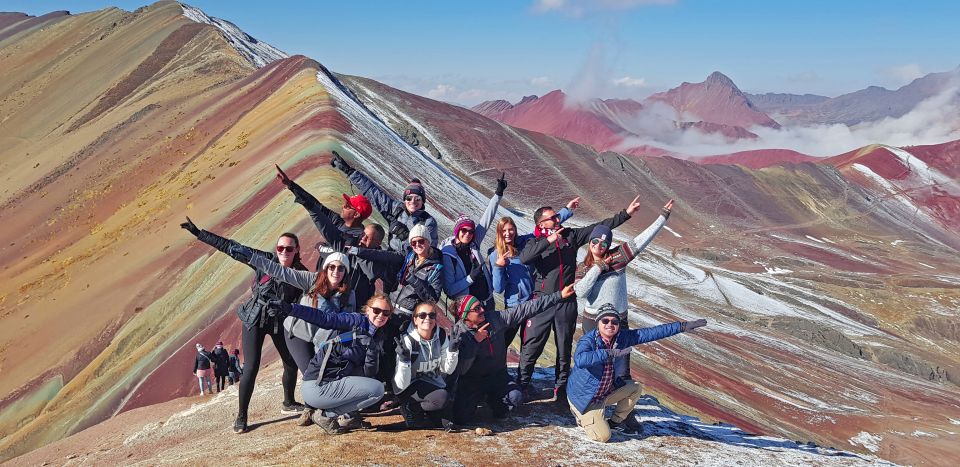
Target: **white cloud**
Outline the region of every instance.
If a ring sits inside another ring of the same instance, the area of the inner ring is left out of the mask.
[[[550,85],[552,81],[551,81],[549,77],[543,76],[539,77],[535,77],[530,80],[530,84],[536,86],[546,86]]]
[[[438,84],[427,92],[427,97],[433,99],[442,100],[449,97],[456,91],[456,87],[450,85],[444,84]]]
[[[641,88],[646,87],[646,80],[643,78],[634,78],[627,76],[611,80],[611,83],[615,86],[621,87],[636,88]]]
[[[918,64],[913,63],[887,68],[889,69],[884,70],[885,74],[899,86],[907,84],[912,81],[925,75]]]
[[[582,17],[589,13],[608,11],[619,11],[633,9],[640,7],[652,5],[668,5],[675,4],[677,0],[535,0],[531,11],[537,13],[545,13],[558,12],[573,17]]]

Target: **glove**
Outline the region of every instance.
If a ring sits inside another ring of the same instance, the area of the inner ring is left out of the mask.
[[[700,327],[706,326],[706,319],[697,319],[699,320],[681,322],[681,332],[688,332]]]
[[[228,254],[232,257],[238,260],[246,263],[250,262],[254,254],[254,250],[251,248],[238,243],[232,242],[228,249]]]
[[[484,272],[481,266],[475,262],[473,264],[473,268],[469,275],[470,279],[471,279],[471,283],[476,283],[481,280],[482,277],[484,277]]]
[[[505,179],[505,173],[502,172],[501,178],[497,179],[496,195],[502,197],[504,192],[507,187],[507,182]]]
[[[331,165],[335,168],[343,172],[348,175],[352,175],[355,171],[336,151],[332,151],[333,157],[331,160]]]
[[[267,307],[266,311],[269,317],[275,317],[279,315],[285,316],[291,313],[292,309],[292,305],[286,302],[278,300],[272,300],[267,303]]]
[[[180,224],[180,227],[186,230],[195,236],[199,236],[201,231],[192,221],[189,217],[186,217],[186,222]]]
[[[350,247],[345,247],[343,252],[348,255],[357,255],[359,252],[359,248],[355,246],[348,246]]]
[[[632,350],[632,347],[625,347],[627,348],[613,349],[608,350],[608,354],[609,354],[611,359],[619,358],[630,354]]]
[[[451,336],[450,340],[449,347],[450,352],[458,352],[462,341],[463,332],[458,332]]]
[[[412,355],[412,351],[403,345],[402,338],[399,337],[395,338],[396,348],[396,353],[400,361],[408,363],[411,361]]]

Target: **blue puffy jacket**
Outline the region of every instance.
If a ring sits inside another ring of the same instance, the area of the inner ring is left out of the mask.
[[[595,329],[581,337],[576,346],[574,357],[574,365],[568,380],[567,391],[569,400],[577,409],[582,414],[587,412],[591,401],[598,391],[605,364],[610,356],[597,330]],[[681,332],[681,321],[647,328],[621,330],[616,337],[614,348],[620,349],[665,338]],[[617,377],[614,382],[613,390],[623,386],[622,378]]]

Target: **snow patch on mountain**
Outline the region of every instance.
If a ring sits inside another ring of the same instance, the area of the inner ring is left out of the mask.
[[[879,449],[879,445],[883,438],[881,435],[874,435],[868,432],[862,431],[857,435],[851,438],[847,441],[853,446],[860,445],[862,446],[871,452],[876,453]]]
[[[181,3],[184,16],[196,22],[213,25],[221,31],[228,42],[245,58],[258,69],[274,61],[288,57],[286,53],[264,42],[259,41],[248,34],[231,22],[226,20],[209,16],[200,9]]]

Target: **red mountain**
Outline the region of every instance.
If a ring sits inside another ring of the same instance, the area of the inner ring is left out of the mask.
[[[760,125],[772,128],[780,128],[779,124],[763,112],[757,109],[728,77],[719,72],[714,72],[704,82],[698,83],[685,82],[678,87],[649,96],[644,102],[663,102],[674,108],[678,113],[676,121],[700,121],[747,128],[756,125]]]
[[[782,163],[797,163],[814,161],[820,159],[799,152],[787,149],[761,149],[743,151],[727,154],[691,159],[701,164],[733,164],[742,165],[754,169],[758,169],[775,165]]]

